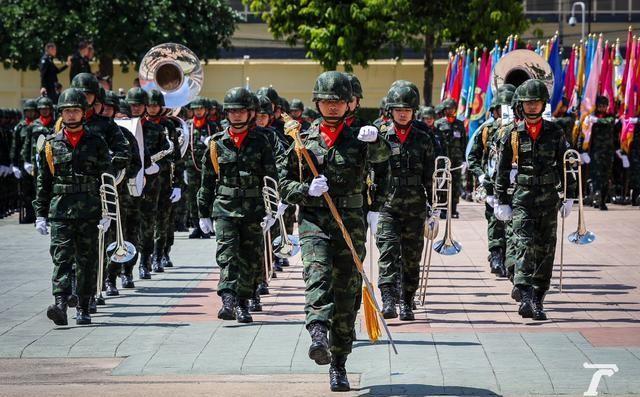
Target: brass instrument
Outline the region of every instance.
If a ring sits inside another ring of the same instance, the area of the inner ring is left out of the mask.
[[[174,144],[170,138],[167,130],[165,127],[164,132],[165,138],[169,145],[170,146],[166,149],[162,150],[152,155],[151,154],[150,160],[153,164],[159,161],[168,155],[172,154],[174,151]]]
[[[433,204],[434,210],[446,210],[446,221],[443,239],[434,243],[433,249],[441,255],[454,255],[459,253],[462,248],[460,244],[452,238],[451,225],[452,199],[452,176],[451,172],[463,168],[461,166],[451,169],[451,161],[448,157],[442,156],[438,156],[435,161],[435,170],[433,179],[434,199]],[[443,201],[440,201],[438,196],[443,195],[447,198]],[[444,164],[439,167],[440,163]]]
[[[273,240],[272,244],[273,254],[279,258],[288,258],[294,256],[299,252],[300,248],[299,242],[297,237],[293,235],[288,235],[286,231],[286,226],[284,222],[283,214],[278,212],[278,208],[281,203],[277,181],[270,177],[266,176],[263,178],[264,184],[262,191],[267,216],[278,220],[280,228],[280,235]]]
[[[564,153],[563,160],[563,168],[564,188],[562,197],[564,201],[571,200],[578,200],[578,223],[577,230],[568,236],[568,241],[580,245],[584,245],[589,244],[594,241],[596,237],[594,233],[587,230],[585,225],[583,200],[582,179],[581,168],[582,170],[582,160],[579,152],[573,149],[569,149]],[[563,216],[561,220],[560,255],[560,274],[559,289],[562,293],[563,270],[564,258],[564,233],[565,219]],[[578,189],[577,196],[572,198],[567,197],[567,181],[569,176],[577,180]]]
[[[110,257],[111,262],[118,264],[123,264],[129,262],[136,256],[137,252],[135,246],[131,243],[124,240],[123,231],[121,221],[119,202],[117,188],[117,182],[118,178],[108,173],[102,173],[101,180],[100,192],[102,211],[102,217],[110,219],[116,223],[116,241],[112,243],[106,248],[106,252]],[[104,242],[104,237],[106,232],[99,224],[99,260],[97,289],[96,293],[99,301],[104,302],[102,295],[102,288],[104,280],[104,257],[105,253]],[[124,170],[119,173],[119,176],[124,174]],[[124,179],[120,176],[120,180]]]

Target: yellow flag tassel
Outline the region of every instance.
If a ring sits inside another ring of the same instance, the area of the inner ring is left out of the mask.
[[[378,319],[379,314],[373,301],[373,297],[370,295],[369,291],[366,286],[363,286],[362,294],[363,298],[364,319],[367,332],[370,341],[375,342],[379,339],[381,335],[381,331]]]

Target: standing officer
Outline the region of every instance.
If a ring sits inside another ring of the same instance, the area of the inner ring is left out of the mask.
[[[517,88],[516,93],[518,100],[517,106],[524,119],[502,137],[499,156],[495,188],[498,204],[495,208],[495,216],[502,221],[512,220],[513,239],[515,246],[515,272],[514,283],[521,296],[519,314],[524,318],[532,318],[536,320],[546,320],[543,304],[545,295],[550,286],[556,245],[557,211],[560,207],[561,216],[567,217],[572,207],[572,200],[561,201],[559,195],[563,188],[563,157],[568,146],[561,128],[553,122],[542,119],[542,114],[549,97],[548,89],[542,81],[535,79],[530,79]],[[517,174],[515,178],[515,187],[510,205],[508,191],[511,184],[512,166],[517,163]],[[569,180],[571,184],[566,191],[571,195],[574,181]]]
[[[47,219],[51,225],[51,239],[50,252],[54,263],[53,278],[53,294],[56,302],[47,308],[47,316],[57,325],[67,325],[67,301],[72,292],[71,275],[75,265],[79,303],[78,313],[76,320],[76,324],[90,324],[89,301],[95,290],[98,227],[98,222],[107,230],[111,221],[107,218],[101,219],[101,204],[99,190],[101,173],[109,171],[110,159],[108,146],[102,137],[83,127],[84,113],[88,106],[86,99],[82,92],[71,87],[61,94],[58,105],[62,115],[63,129],[54,135],[47,137],[44,148],[40,152],[40,158],[36,198],[33,203],[36,214],[36,230],[43,235],[48,234]]]
[[[447,156],[451,161],[451,167],[456,168],[462,165],[465,160],[465,152],[467,144],[467,137],[465,128],[463,122],[456,118],[457,103],[452,99],[446,99],[443,103],[445,117],[438,119],[435,124],[437,129],[445,144],[447,152]],[[458,218],[457,203],[458,205],[462,184],[462,176],[463,170],[458,169],[452,172],[452,211],[451,218]],[[446,217],[446,211],[442,211],[441,217]]]
[[[609,105],[609,98],[602,96],[597,96],[596,101],[596,105],[595,116],[588,116],[593,124],[589,141],[584,134],[580,135],[577,146],[581,152],[581,157],[584,164],[589,164],[589,174],[592,180],[595,197],[599,199],[598,205],[600,210],[608,210],[606,203],[609,192],[609,182],[611,175],[613,165],[615,150],[618,140],[618,134],[616,134],[614,123],[614,118],[607,114],[607,110]]]
[[[411,321],[415,319],[413,311],[413,298],[419,282],[420,260],[423,247],[423,229],[429,206],[435,156],[432,137],[412,123],[419,104],[418,96],[409,86],[391,88],[387,96],[387,105],[392,122],[388,129],[384,124],[380,135],[388,140],[391,146],[390,168],[380,166],[376,167],[376,178],[390,180],[390,191],[388,197],[379,197],[382,202],[381,210],[372,205],[372,211],[380,210],[380,220],[377,226],[376,243],[380,252],[378,285],[382,294],[383,306],[382,313],[385,318],[394,318],[398,316],[395,305],[398,300],[398,292],[395,286],[400,285],[399,297],[400,309],[400,320]],[[371,228],[376,226],[373,222]]]
[[[55,87],[58,82],[58,78],[57,75],[65,70],[71,63],[71,58],[69,57],[65,65],[59,68],[54,64],[53,60],[57,54],[57,48],[55,43],[50,42],[45,45],[44,52],[40,60],[39,68],[40,72],[40,95],[49,97],[52,101],[56,101],[58,96]]]
[[[303,159],[300,176],[299,160],[294,146],[290,147],[280,176],[280,188],[284,202],[299,205],[299,230],[306,284],[305,299],[306,326],[312,338],[309,355],[318,365],[330,364],[330,383],[332,391],[345,391],[350,389],[345,366],[348,355],[352,350],[356,297],[362,287],[362,281],[340,230],[322,196],[324,192],[329,192],[353,241],[354,246],[360,258],[364,257],[365,234],[362,187],[365,182],[367,161],[373,164],[387,162],[390,154],[389,144],[378,136],[376,127],[366,126],[356,131],[347,126],[344,121],[348,113],[352,95],[351,84],[342,72],[330,71],[321,74],[316,81],[313,91],[313,100],[322,117],[321,121],[312,125],[303,138],[304,144],[314,159],[320,175],[314,178]],[[330,329],[330,345],[326,335]]]
[[[218,318],[225,320],[237,319],[238,323],[249,323],[253,321],[249,311],[248,300],[254,296],[261,272],[262,240],[262,231],[260,223],[265,213],[262,190],[264,176],[276,178],[277,174],[273,149],[266,135],[249,129],[255,111],[253,94],[245,88],[238,87],[228,90],[224,98],[224,109],[229,126],[209,140],[209,147],[202,158],[202,182],[197,196],[200,228],[206,233],[211,233],[213,229],[212,216],[215,220],[217,247],[216,260],[221,270],[218,292],[222,300],[222,307],[218,313]]]

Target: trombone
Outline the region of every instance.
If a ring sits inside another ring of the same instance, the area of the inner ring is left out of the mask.
[[[123,264],[129,262],[136,256],[137,252],[134,245],[124,239],[120,213],[117,185],[124,177],[124,169],[116,177],[108,173],[102,173],[101,178],[100,195],[101,199],[102,217],[110,219],[116,223],[116,240],[106,248],[106,252],[109,256],[112,263]],[[99,261],[97,287],[96,293],[98,302],[104,303],[104,299],[102,295],[102,290],[104,279],[105,244],[104,239],[106,232],[99,224],[99,236],[98,240],[99,248]]]
[[[564,187],[562,196],[564,200],[578,200],[578,223],[577,230],[568,236],[568,241],[578,245],[584,245],[589,244],[594,241],[596,237],[594,233],[587,230],[585,225],[583,200],[582,179],[582,160],[579,152],[573,149],[569,149],[564,153],[563,160],[563,169]],[[560,257],[560,270],[559,291],[562,292],[564,253],[564,237],[565,219],[563,216],[561,220]],[[571,198],[567,197],[567,184],[569,175],[577,181],[578,189],[577,198]]]
[[[447,198],[441,203],[438,198],[434,199],[434,209],[442,210],[446,210],[446,221],[443,239],[434,243],[433,249],[441,255],[454,255],[459,253],[462,248],[460,244],[452,238],[451,227],[452,199],[452,176],[451,172],[462,168],[462,165],[453,169],[451,167],[451,161],[448,157],[442,156],[438,156],[435,161],[435,170],[433,178],[433,190],[434,196],[443,195]],[[444,164],[439,167],[440,163]]]

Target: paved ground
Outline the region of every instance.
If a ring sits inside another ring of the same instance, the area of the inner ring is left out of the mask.
[[[51,301],[48,239],[37,235],[32,227],[18,225],[15,218],[0,221],[0,395],[103,395],[107,394],[160,395],[327,395],[327,367],[318,367],[305,356],[310,339],[303,326],[303,288],[298,257],[271,285],[271,295],[264,300],[265,312],[251,326],[216,321],[215,314],[219,303],[215,291],[218,272],[213,260],[214,240],[189,241],[184,234],[179,234],[172,256],[177,266],[151,280],[136,281],[137,288],[110,299],[88,326],[53,327],[43,311]],[[545,300],[550,321],[539,323],[521,320],[509,298],[510,284],[489,274],[486,262],[485,223],[480,206],[466,204],[461,208],[462,218],[453,222],[453,235],[464,246],[461,254],[451,257],[434,256],[426,308],[420,308],[415,323],[389,322],[400,354],[395,356],[385,340],[372,346],[362,332],[347,365],[355,395],[583,395],[595,370],[582,368],[584,363],[616,364],[620,371],[600,383],[598,393],[613,395],[640,395],[640,282],[639,259],[640,212],[637,208],[611,206],[609,213],[587,210],[587,226],[598,235],[596,241],[588,246],[566,245],[563,294],[554,288]],[[566,234],[576,229],[575,213],[567,224]]]

